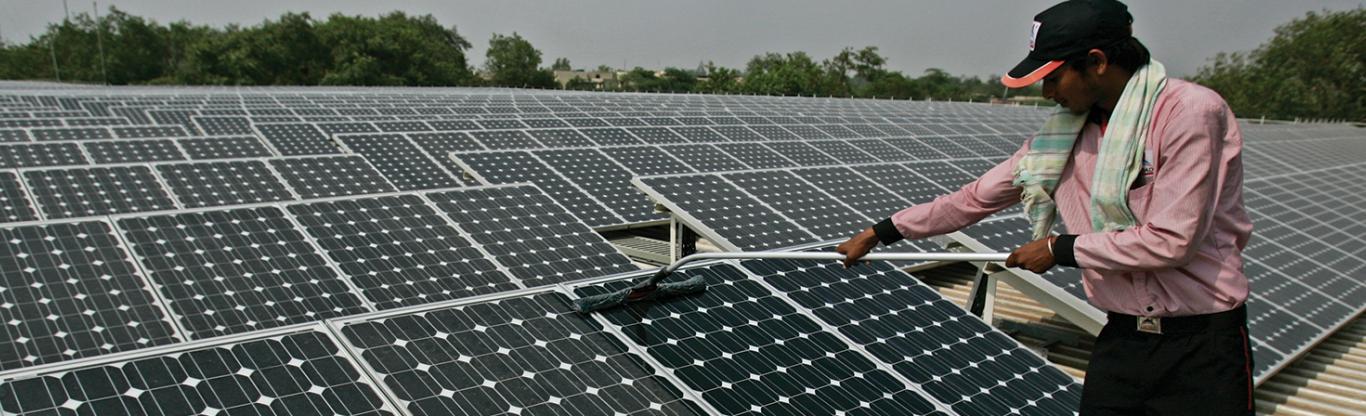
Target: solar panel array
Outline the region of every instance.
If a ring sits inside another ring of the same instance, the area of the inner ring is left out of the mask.
[[[638,268],[594,231],[661,223],[669,218],[652,210],[656,199],[726,249],[789,249],[845,236],[899,209],[957,188],[1015,151],[1046,113],[1032,108],[967,104],[758,97],[395,89],[37,90],[0,85],[0,224],[0,263],[22,266],[0,269],[0,320],[8,341],[0,346],[0,413],[300,414],[693,414],[792,413],[929,414],[1059,414],[1075,410],[1080,385],[1016,343],[886,263],[851,270],[810,262],[761,261],[712,263],[682,273],[707,275],[713,286],[705,295],[591,316],[570,313],[569,298],[624,287]],[[1248,249],[1254,285],[1271,285],[1253,301],[1255,347],[1262,375],[1362,308],[1337,294],[1359,293],[1362,215],[1328,218],[1360,205],[1360,134],[1349,128],[1249,128],[1248,178],[1263,198],[1248,198],[1254,214],[1297,238],[1255,242]],[[1000,215],[980,242],[1012,245],[1017,219]],[[909,241],[891,251],[925,251],[932,245]]]
[[[1245,270],[1252,284],[1250,329],[1257,358],[1256,378],[1261,381],[1365,309],[1366,267],[1366,223],[1359,193],[1366,165],[1343,154],[1366,154],[1366,139],[1345,134],[1340,128],[1298,129],[1295,134],[1311,136],[1290,138],[1257,126],[1242,126],[1249,132],[1245,152],[1248,168],[1244,198],[1257,227],[1253,240],[1244,252]],[[799,169],[649,176],[635,179],[637,186],[708,238],[730,250],[765,250],[821,241],[841,240],[899,209],[929,201],[959,187],[992,167],[999,161],[979,158],[854,165],[840,168],[855,171],[820,175]],[[1001,213],[962,231],[990,251],[1009,252],[1032,240],[1029,222],[1017,214]],[[1079,299],[1087,298],[1078,269],[1054,268],[1040,277]],[[829,177],[852,178],[858,185],[829,181]],[[1309,171],[1295,166],[1318,166]]]

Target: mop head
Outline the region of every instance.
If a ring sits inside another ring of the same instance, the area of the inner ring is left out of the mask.
[[[599,295],[583,297],[575,301],[575,307],[581,313],[590,313],[610,309],[631,303],[656,301],[706,291],[707,285],[704,276],[698,275],[679,282],[664,283],[638,288],[628,288],[613,292]]]

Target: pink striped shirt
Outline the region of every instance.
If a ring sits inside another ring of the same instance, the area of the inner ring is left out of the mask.
[[[1101,310],[1146,316],[1182,316],[1226,311],[1243,304],[1248,295],[1248,281],[1242,270],[1242,255],[1253,226],[1242,204],[1241,133],[1225,101],[1212,90],[1182,80],[1170,79],[1158,99],[1146,147],[1153,168],[1129,194],[1129,203],[1139,225],[1123,231],[1103,233],[1093,232],[1090,219],[1090,187],[1102,133],[1098,124],[1087,124],[1076,143],[1070,165],[1064,170],[1054,197],[1069,234],[1077,234],[1072,250],[1077,264],[1083,269],[1083,283],[1090,302]],[[892,216],[892,222],[903,237],[920,238],[956,231],[1019,202],[1020,190],[1012,185],[1014,167],[1025,153],[1027,146],[971,183],[932,202],[904,209]]]

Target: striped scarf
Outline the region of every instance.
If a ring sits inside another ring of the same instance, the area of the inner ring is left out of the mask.
[[[1166,83],[1165,67],[1155,60],[1151,60],[1130,78],[1111,116],[1101,142],[1091,187],[1090,214],[1093,229],[1098,232],[1125,230],[1138,222],[1128,205],[1127,195],[1130,185],[1141,171],[1146,138],[1157,98]],[[1032,226],[1034,240],[1049,236],[1056,219],[1056,204],[1051,197],[1070,158],[1073,146],[1087,119],[1087,114],[1076,115],[1061,107],[1046,122],[1030,144],[1027,153],[1017,165],[1013,184],[1022,189],[1021,199]]]

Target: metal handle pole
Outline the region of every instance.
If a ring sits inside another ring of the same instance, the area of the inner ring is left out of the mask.
[[[829,252],[713,252],[711,253],[698,253],[686,256],[663,268],[650,278],[640,282],[639,287],[654,285],[683,265],[695,261],[717,259],[776,259],[799,260],[844,260],[845,256],[839,253]],[[859,260],[878,261],[950,261],[973,262],[1004,262],[1010,253],[967,253],[931,252],[929,253],[872,253],[866,255]]]

